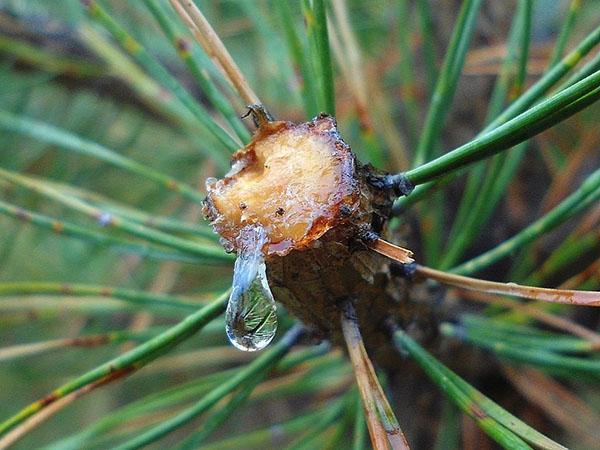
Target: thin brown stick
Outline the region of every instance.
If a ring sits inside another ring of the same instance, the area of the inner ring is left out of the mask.
[[[426,278],[433,279],[441,283],[469,290],[472,290],[494,294],[516,296],[516,297],[544,301],[552,303],[556,303],[587,306],[600,306],[600,292],[592,291],[584,291],[561,289],[542,288],[529,286],[519,285],[515,283],[505,283],[483,280],[475,278],[457,275],[437,270],[417,264],[416,273]]]
[[[170,0],[171,4],[180,16],[183,21],[190,30],[198,42],[223,71],[227,78],[247,105],[262,104],[259,98],[251,88],[237,65],[219,37],[208,21],[202,13],[191,0]]]
[[[36,414],[29,417],[29,418],[18,425],[0,439],[0,450],[4,450],[12,445],[31,431],[78,398],[110,382],[128,375],[133,371],[131,370],[121,370],[100,379],[93,383],[84,386],[58,399],[47,405]]]
[[[590,279],[600,280],[600,258],[584,269],[579,273],[573,276],[562,283],[561,284],[561,288],[566,288],[580,285]]]
[[[468,292],[463,291],[461,295],[464,299],[496,305],[517,311],[526,315],[540,322],[555,328],[585,339],[592,343],[594,349],[600,349],[600,334],[578,324],[564,317],[559,316],[543,311],[531,304],[524,304],[511,300],[480,292]]]
[[[592,206],[585,215],[578,220],[578,224],[574,232],[575,235],[580,236],[584,234],[593,230],[598,230],[598,226],[600,223],[600,204],[595,205],[597,206]]]
[[[342,330],[354,371],[358,387],[362,400],[372,445],[375,450],[385,449],[406,450],[410,448],[406,439],[398,424],[396,419],[378,380],[375,371],[364,346],[353,307],[348,301],[341,315]]]
[[[378,76],[370,76],[373,72],[377,74],[381,73],[380,68],[371,68],[364,64],[360,48],[350,22],[346,0],[333,0],[332,5],[333,16],[328,17],[330,36],[330,42],[334,56],[341,70],[342,75],[351,93],[359,124],[363,133],[368,136],[373,133],[376,127],[390,149],[394,149],[392,156],[398,170],[404,170],[408,167],[409,163],[405,142],[390,119],[388,96],[383,95]],[[364,71],[371,69],[369,75]],[[331,20],[335,17],[335,23]]]
[[[367,85],[363,70],[364,65],[362,61],[362,57],[359,46],[357,42],[350,24],[346,0],[333,0],[332,4],[334,17],[336,21],[336,26],[330,26],[332,36],[336,36],[336,42],[338,42],[337,50],[335,56],[350,87],[355,100],[361,126],[365,126],[372,130],[372,124],[369,118],[370,116],[367,112],[369,104]],[[339,32],[341,40],[338,41],[336,32]]]
[[[12,430],[0,439],[0,450],[6,449],[13,445],[24,436],[59,411],[74,401],[78,397],[83,394],[82,390],[86,389],[86,386],[56,401],[38,414],[31,417]]]
[[[378,239],[369,245],[371,249],[379,253],[396,261],[404,264],[408,264],[414,262],[414,259],[412,258],[413,252],[407,249],[397,246],[382,239]]]
[[[0,348],[0,361],[33,355],[61,348],[74,347],[93,347],[103,345],[111,342],[111,338],[109,334],[101,334],[99,335],[85,336],[73,338],[66,338],[16,345]]]
[[[423,277],[433,279],[441,283],[461,288],[494,294],[515,296],[521,298],[545,301],[545,302],[587,306],[600,306],[600,292],[592,291],[545,288],[521,285],[512,282],[506,283],[496,282],[458,275],[434,269],[425,266],[417,265],[415,273]],[[390,243],[382,239],[378,239],[369,245],[371,249],[398,262],[406,264],[413,262],[411,251]]]
[[[541,213],[545,214],[558,204],[564,198],[568,195],[570,186],[576,178],[577,174],[586,163],[590,161],[591,157],[598,148],[598,135],[590,133],[588,134],[583,134],[581,141],[577,148],[572,151],[569,159],[565,167],[558,172],[556,176],[552,178],[551,184],[543,198],[540,208]]]

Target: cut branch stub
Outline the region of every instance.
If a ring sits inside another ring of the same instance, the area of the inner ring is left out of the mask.
[[[307,123],[296,124],[284,121],[257,121],[260,125],[251,142],[244,148],[234,154],[231,171],[221,180],[207,179],[208,196],[205,203],[205,213],[229,250],[237,250],[235,242],[240,230],[246,225],[259,224],[267,231],[268,242],[263,250],[266,255],[276,254],[282,256],[295,249],[306,247],[331,229],[346,222],[357,210],[359,203],[359,188],[356,176],[355,159],[349,147],[339,138],[334,117],[322,115]]]

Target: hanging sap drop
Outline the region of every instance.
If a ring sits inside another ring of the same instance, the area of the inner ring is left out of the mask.
[[[229,301],[226,314],[226,329],[229,340],[238,349],[246,351],[256,351],[265,348],[271,341],[275,335],[277,328],[276,306],[267,282],[264,263],[261,263],[254,278],[246,288],[234,285]]]
[[[263,250],[267,238],[265,230],[260,225],[251,225],[243,228],[237,238],[238,253],[234,268],[232,291],[229,300],[226,313],[226,332],[231,343],[240,350],[249,351],[256,351],[265,348],[271,341],[275,335],[277,327],[276,305],[268,284],[264,259]]]

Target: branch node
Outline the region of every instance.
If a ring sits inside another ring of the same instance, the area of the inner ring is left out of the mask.
[[[380,238],[380,235],[376,232],[368,225],[364,225],[359,228],[358,234],[358,238],[366,244],[370,244],[376,241]]]
[[[417,268],[417,265],[415,261],[409,263],[405,263],[391,262],[389,267],[390,269],[390,273],[392,276],[405,278],[413,282]]]
[[[400,173],[390,177],[392,185],[394,192],[397,196],[407,196],[414,190],[415,186],[408,178],[404,173]]]
[[[240,118],[245,118],[251,115],[256,128],[260,128],[264,125],[275,120],[263,104],[252,104],[247,106],[248,111]]]
[[[396,196],[407,196],[414,190],[415,186],[404,173],[400,173],[393,175],[389,174],[385,175],[380,175],[374,174],[368,177],[367,181],[375,188],[383,190],[392,190]]]
[[[357,299],[350,297],[345,297],[339,302],[339,306],[343,314],[344,319],[352,323],[357,324],[358,322],[358,317],[354,305]]]

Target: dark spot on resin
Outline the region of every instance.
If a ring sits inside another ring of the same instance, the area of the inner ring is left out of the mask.
[[[370,243],[376,241],[380,237],[378,233],[372,230],[369,226],[365,225],[364,225],[360,227],[358,234],[359,239],[366,243]]]
[[[352,212],[352,208],[349,206],[344,204],[340,207],[339,212],[342,217],[346,217],[350,216]]]

